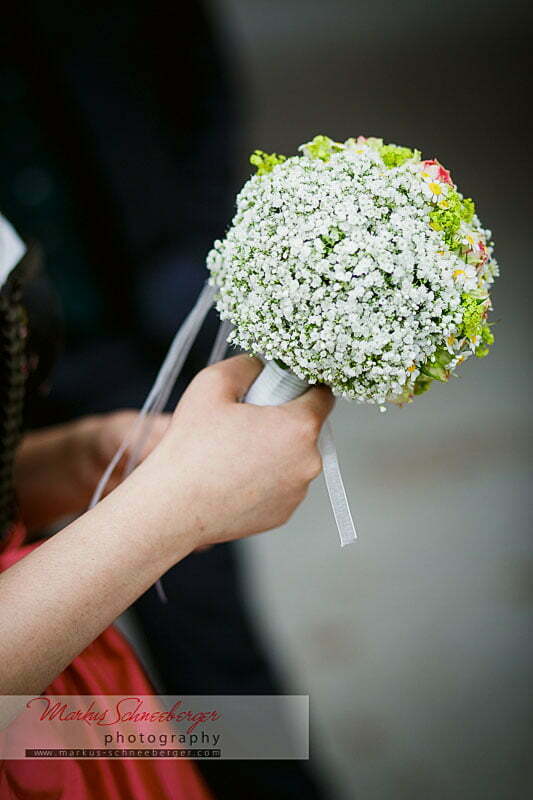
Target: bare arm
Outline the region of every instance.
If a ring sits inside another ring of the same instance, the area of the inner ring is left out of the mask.
[[[17,452],[14,474],[15,488],[24,523],[29,531],[40,530],[62,518],[82,512],[88,505],[97,482],[137,415],[136,411],[120,411],[108,414],[85,417],[75,421],[31,432],[25,436]],[[147,455],[159,441],[168,427],[169,415],[161,415],[155,419],[143,456]],[[120,481],[125,458],[115,471],[108,484],[108,490],[114,488]]]
[[[43,544],[0,576],[0,685],[2,694],[25,694],[41,692],[68,664],[83,649],[165,571],[194,548],[194,529],[185,523],[186,513],[178,529],[175,509],[169,509],[163,486],[153,471],[140,469],[97,506]]]
[[[103,501],[0,576],[0,694],[28,694],[42,691],[67,664],[165,571],[197,547],[245,536],[283,524],[304,496],[309,483],[321,470],[317,445],[318,430],[333,404],[329,390],[318,388],[284,406],[263,408],[237,403],[259,370],[259,364],[243,355],[201,372],[181,399],[166,435],[146,460]]]

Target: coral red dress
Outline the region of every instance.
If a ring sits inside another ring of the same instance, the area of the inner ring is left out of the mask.
[[[184,760],[124,760],[62,760],[20,760],[0,761],[0,796],[1,800],[109,800],[213,800],[194,763]],[[50,684],[45,694],[62,695],[91,695],[154,694],[154,690],[133,650],[117,629],[110,626],[91,644]],[[18,525],[0,553],[0,571],[5,570],[36,547],[38,543],[24,544],[24,529]]]

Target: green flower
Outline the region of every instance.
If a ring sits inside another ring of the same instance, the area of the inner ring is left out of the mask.
[[[489,335],[493,338],[489,328],[484,322],[486,313],[486,298],[479,298],[464,292],[461,296],[461,306],[463,310],[463,319],[458,331],[459,335],[463,335],[471,341],[478,337],[482,336],[484,328],[486,327]]]
[[[447,193],[444,199],[439,203],[439,207],[430,213],[431,226],[436,230],[443,232],[446,243],[453,249],[458,249],[460,246],[460,241],[455,237],[460,227],[462,222],[471,223],[475,212],[475,206],[473,201],[469,198],[463,198],[461,194],[455,190],[450,188]]]
[[[313,140],[305,145],[305,151],[310,157],[320,159],[325,162],[328,161],[333,153],[343,150],[343,146],[335,142],[325,135],[316,135]]]
[[[485,324],[482,329],[481,333],[482,341],[488,345],[494,344],[495,337],[492,333],[488,324]]]
[[[474,353],[477,357],[482,358],[489,354],[490,347],[494,342],[494,337],[489,325],[486,321],[487,307],[487,298],[464,293],[461,297],[461,306],[463,310],[463,320],[457,333],[464,336],[471,341],[481,339]]]
[[[391,168],[399,166],[409,159],[414,157],[415,152],[409,148],[390,144],[388,145],[381,145],[378,150],[385,164],[389,168]]]
[[[275,166],[282,163],[286,160],[286,156],[274,153],[270,154],[260,150],[255,150],[249,159],[251,164],[257,167],[257,174],[262,175],[270,173]]]
[[[481,342],[475,351],[476,357],[481,358],[485,357],[489,354],[490,350],[490,346],[494,343],[494,336],[491,331],[489,325],[485,323],[481,330]]]

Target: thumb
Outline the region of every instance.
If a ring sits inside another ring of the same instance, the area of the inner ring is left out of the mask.
[[[321,426],[333,408],[335,403],[335,399],[329,387],[322,385],[312,387],[299,397],[285,404],[298,413],[310,413],[316,415]]]
[[[210,371],[216,380],[214,390],[219,397],[235,402],[241,400],[264,367],[260,360],[249,355],[241,354],[228,359],[205,369],[206,377]]]

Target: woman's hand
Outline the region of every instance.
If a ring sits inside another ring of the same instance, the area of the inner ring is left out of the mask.
[[[100,478],[126,436],[133,427],[138,416],[138,412],[134,410],[121,410],[110,413],[85,417],[73,423],[72,438],[72,459],[80,492],[89,502]],[[146,439],[139,454],[139,461],[143,461],[160,441],[168,428],[171,420],[171,414],[159,414],[150,418],[150,425]],[[105,488],[106,495],[122,481],[124,470],[131,452],[128,448],[112,474]]]
[[[239,402],[262,368],[258,360],[242,355],[203,370],[194,380],[180,400],[167,433],[145,465],[146,471],[157,470],[163,485],[174,499],[182,521],[187,520],[196,547],[245,536],[279,526],[287,520],[305,495],[309,484],[320,472],[322,467],[317,441],[322,424],[334,404],[330,389],[323,387],[312,388],[299,398],[281,406],[261,407]]]
[[[36,530],[52,523],[61,518],[79,513],[86,509],[99,479],[136,419],[138,411],[123,410],[111,413],[84,417],[69,423],[35,431],[26,435],[17,453],[15,468],[15,488],[24,521],[29,530]],[[146,457],[160,440],[167,429],[170,421],[170,414],[153,417],[149,435],[140,454],[140,460]],[[129,453],[127,452],[114,471],[106,487],[106,495],[123,479],[123,472]]]
[[[281,406],[261,407],[239,402],[261,369],[260,362],[247,356],[238,356],[201,371],[184,394],[173,415],[159,415],[152,418],[150,431],[139,458],[143,460],[156,448],[149,468],[157,473],[157,483],[164,486],[189,520],[196,547],[243,536],[278,526],[286,521],[305,494],[309,483],[322,469],[316,442],[321,426],[333,403],[331,392],[325,387],[313,388],[297,399]],[[125,410],[108,414],[85,417],[73,422],[28,434],[19,449],[15,471],[15,485],[24,520],[29,530],[40,529],[63,517],[79,513],[87,507],[99,479],[136,419],[137,411]],[[128,450],[110,478],[106,488],[106,495],[121,482],[128,455]]]

